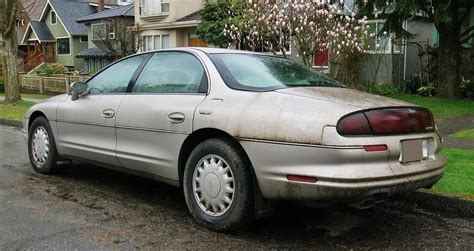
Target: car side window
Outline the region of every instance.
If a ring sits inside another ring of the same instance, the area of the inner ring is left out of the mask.
[[[125,93],[127,89],[130,80],[137,69],[143,60],[147,55],[144,54],[132,57],[123,60],[112,65],[94,77],[87,82],[87,92],[94,94],[98,94],[121,93]]]
[[[159,52],[154,54],[145,67],[136,82],[132,92],[139,93],[197,93],[199,92],[202,81],[206,81],[204,68],[197,58],[190,54],[182,52]]]

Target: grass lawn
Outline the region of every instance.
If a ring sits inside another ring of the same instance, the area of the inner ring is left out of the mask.
[[[433,113],[436,120],[444,120],[457,117],[463,116],[469,114],[474,114],[474,101],[464,100],[454,100],[446,99],[435,97],[424,97],[416,95],[404,94],[397,94],[399,95],[392,96],[392,98],[399,99],[408,102],[430,109]]]
[[[449,193],[453,193],[462,195],[466,195],[474,199],[474,150],[466,150],[446,148],[442,150],[443,155],[447,158],[448,162],[444,177],[432,188],[436,190]]]
[[[53,97],[48,95],[42,94],[30,94],[22,93],[21,96],[23,98],[41,99],[47,99],[51,97]],[[2,93],[0,93],[0,96],[4,96],[4,94]]]
[[[29,107],[33,106],[35,103],[30,102],[26,101],[20,101],[13,105],[9,104],[4,104],[1,100],[0,102],[0,118],[5,119],[15,120],[22,121],[25,113]]]
[[[459,131],[453,134],[449,135],[451,137],[455,138],[459,138],[474,139],[474,129],[469,129],[465,130]]]

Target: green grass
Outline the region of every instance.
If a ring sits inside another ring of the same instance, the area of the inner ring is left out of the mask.
[[[432,188],[436,190],[449,193],[464,195],[471,197],[474,196],[474,150],[464,150],[458,149],[446,148],[442,150],[442,154],[446,157],[448,162],[444,177]]]
[[[469,129],[465,130],[459,131],[453,134],[449,135],[451,137],[455,138],[459,138],[474,139],[474,129]]]
[[[21,96],[23,98],[41,99],[47,99],[51,97],[51,96],[43,94],[30,94],[22,93]],[[2,93],[0,93],[0,96],[4,96],[4,94]]]
[[[30,102],[26,101],[20,101],[15,104],[4,104],[4,102],[0,101],[0,118],[3,119],[7,119],[21,121],[23,120],[25,112],[27,111],[29,107],[33,106],[35,103]]]
[[[444,120],[452,118],[459,117],[470,114],[474,114],[474,101],[464,100],[456,100],[446,99],[435,97],[424,97],[416,95],[404,94],[399,94],[391,97],[393,98],[401,100],[430,109],[433,113],[436,120]]]

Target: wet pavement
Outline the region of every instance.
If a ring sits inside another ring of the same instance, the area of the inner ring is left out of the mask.
[[[439,130],[444,139],[444,146],[448,148],[454,148],[470,150],[474,150],[474,139],[470,138],[458,138],[450,137],[450,135],[463,130],[470,129],[474,128],[474,115],[465,115],[467,116],[460,117],[439,122],[438,125]]]
[[[0,249],[10,250],[15,249],[151,249],[156,248],[227,249],[294,249],[442,249],[465,250],[474,248],[474,218],[454,215],[424,208],[415,203],[399,199],[386,201],[369,210],[360,210],[344,207],[312,208],[290,203],[279,203],[273,216],[258,221],[250,227],[231,234],[215,233],[202,228],[196,224],[188,212],[181,190],[161,183],[116,172],[86,164],[75,164],[65,168],[58,176],[46,176],[34,173],[30,167],[26,151],[26,145],[19,130],[0,126]]]

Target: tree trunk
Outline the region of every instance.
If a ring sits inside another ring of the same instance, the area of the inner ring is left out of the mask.
[[[461,98],[462,96],[460,86],[461,80],[460,76],[461,56],[461,46],[459,39],[461,25],[457,17],[458,13],[459,13],[456,1],[452,1],[448,8],[448,12],[451,17],[451,22],[441,22],[436,25],[439,33],[438,62],[438,72],[437,76],[438,90],[438,96],[446,98]]]
[[[1,62],[3,70],[3,74],[5,94],[5,103],[13,103],[21,99],[20,92],[20,88],[18,79],[17,58],[17,46],[18,48],[16,34],[12,34],[14,35],[10,37],[4,37],[3,44],[3,52],[1,56]]]
[[[457,43],[453,45],[448,43],[443,43],[440,36],[439,56],[438,61],[438,96],[446,98],[461,98],[462,96],[460,88],[460,67],[461,63],[459,49]]]
[[[20,100],[20,89],[18,81],[17,56],[18,47],[17,34],[15,27],[17,14],[18,0],[0,0],[0,59],[2,67],[5,92],[5,103],[13,103]]]

